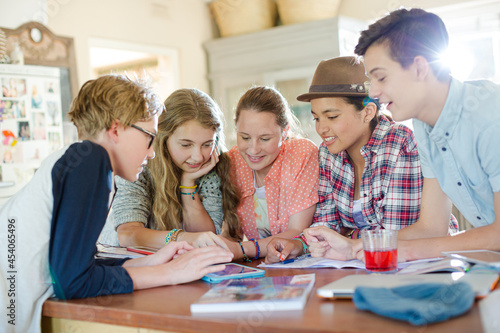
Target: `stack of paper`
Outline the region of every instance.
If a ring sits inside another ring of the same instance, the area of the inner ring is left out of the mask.
[[[292,262],[286,263],[278,262],[280,263],[268,264],[262,263],[258,265],[258,267],[273,268],[320,268],[324,267],[339,268],[365,268],[365,264],[359,260],[351,260],[347,261],[337,260],[322,258],[315,258],[308,256],[298,258]]]
[[[352,268],[365,269],[365,264],[360,260],[355,259],[346,261],[329,259],[321,257],[319,258],[313,258],[308,255],[304,255],[292,260],[290,263],[289,260],[282,262],[271,264],[266,264],[263,262],[257,266],[259,267],[270,268],[340,268]],[[432,258],[428,259],[423,259],[412,261],[398,263],[398,269],[401,270],[406,267],[417,264],[424,266],[434,261],[444,259],[442,258]]]

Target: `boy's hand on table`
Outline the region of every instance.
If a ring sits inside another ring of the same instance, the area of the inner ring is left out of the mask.
[[[202,277],[207,274],[223,270],[226,265],[216,265],[231,262],[233,258],[233,254],[217,246],[210,246],[201,248],[193,249],[174,258],[169,262],[164,265],[167,270],[165,274],[167,284],[178,284],[200,279]]]

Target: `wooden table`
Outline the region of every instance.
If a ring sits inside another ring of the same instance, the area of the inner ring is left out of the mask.
[[[118,332],[122,333],[135,332],[145,333],[162,332],[312,332],[438,332],[479,332],[483,331],[477,302],[469,312],[459,317],[443,322],[417,328],[407,323],[382,317],[372,313],[358,310],[350,300],[326,300],[316,296],[316,289],[332,281],[351,274],[365,274],[365,270],[320,268],[322,269],[266,269],[266,276],[274,276],[316,273],[316,283],[303,311],[289,312],[240,313],[200,315],[194,316],[190,314],[190,305],[203,295],[211,287],[208,283],[198,281],[182,285],[162,287],[139,291],[130,294],[106,296],[66,301],[50,299],[44,303],[42,326],[44,332]],[[258,264],[254,262],[249,265],[254,267]]]

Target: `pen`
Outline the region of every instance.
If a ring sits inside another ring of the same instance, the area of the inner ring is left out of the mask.
[[[291,259],[284,260],[279,263],[283,264],[286,264],[294,262],[296,259],[293,258]]]
[[[286,264],[291,263],[297,260],[304,259],[302,258],[310,257],[310,254],[305,254],[307,255],[303,255],[296,258],[287,259],[287,260],[280,261],[281,264]]]

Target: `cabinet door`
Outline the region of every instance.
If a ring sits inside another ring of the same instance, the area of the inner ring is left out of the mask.
[[[224,130],[226,147],[229,149],[236,144],[236,131],[234,119],[235,117],[235,110],[238,102],[243,93],[253,86],[258,85],[262,85],[264,84],[262,75],[257,75],[253,76],[239,76],[228,79],[228,78],[212,81],[212,86],[213,96],[212,96],[221,108],[224,115],[225,126]]]
[[[315,67],[305,67],[301,68],[281,71],[266,74],[265,78],[268,85],[273,86],[278,89],[288,102],[293,113],[297,117],[301,131],[303,136],[310,139],[317,145],[321,144],[321,139],[316,131],[314,122],[311,113],[310,103],[297,101],[297,96],[308,92],[315,69]]]

